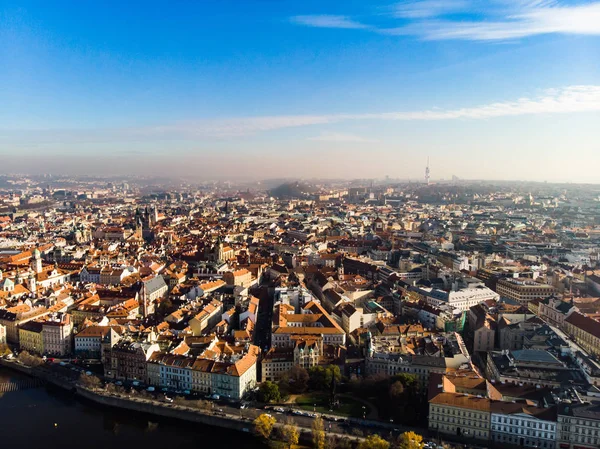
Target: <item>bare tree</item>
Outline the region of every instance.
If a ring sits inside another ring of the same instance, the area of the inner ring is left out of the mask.
[[[82,373],[79,378],[79,381],[81,385],[87,388],[94,390],[98,389],[101,385],[102,383],[100,379],[96,376],[92,375],[89,375],[85,373]]]

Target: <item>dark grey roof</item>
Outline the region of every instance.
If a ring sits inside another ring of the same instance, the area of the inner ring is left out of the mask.
[[[143,281],[144,284],[147,290],[147,294],[151,294],[163,288],[167,287],[167,286],[162,276],[157,276],[153,278],[148,280]]]
[[[548,352],[543,350],[526,349],[522,350],[517,350],[511,351],[511,355],[513,356],[516,361],[527,362],[536,362],[545,363],[560,364],[560,361],[558,359]]]
[[[563,403],[559,404],[559,415],[564,415],[597,420],[600,420],[600,402],[593,402],[591,403],[568,404]]]

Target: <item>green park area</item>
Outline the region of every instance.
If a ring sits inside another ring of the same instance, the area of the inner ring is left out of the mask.
[[[303,410],[312,411],[319,413],[333,414],[351,417],[361,418],[364,416],[369,416],[371,409],[367,404],[347,396],[339,396],[336,400],[340,402],[331,409],[329,403],[329,396],[323,393],[315,392],[301,395],[295,399],[296,405]]]

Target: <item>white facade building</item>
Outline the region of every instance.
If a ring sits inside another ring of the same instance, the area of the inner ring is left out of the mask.
[[[511,402],[492,402],[491,427],[491,438],[498,446],[503,444],[543,449],[555,448],[556,444],[557,425],[555,408],[539,408]]]

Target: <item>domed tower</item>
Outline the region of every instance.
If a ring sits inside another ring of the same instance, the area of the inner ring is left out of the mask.
[[[42,272],[42,263],[41,254],[38,248],[36,248],[33,253],[33,257],[31,263],[31,268],[34,273],[38,274]]]

